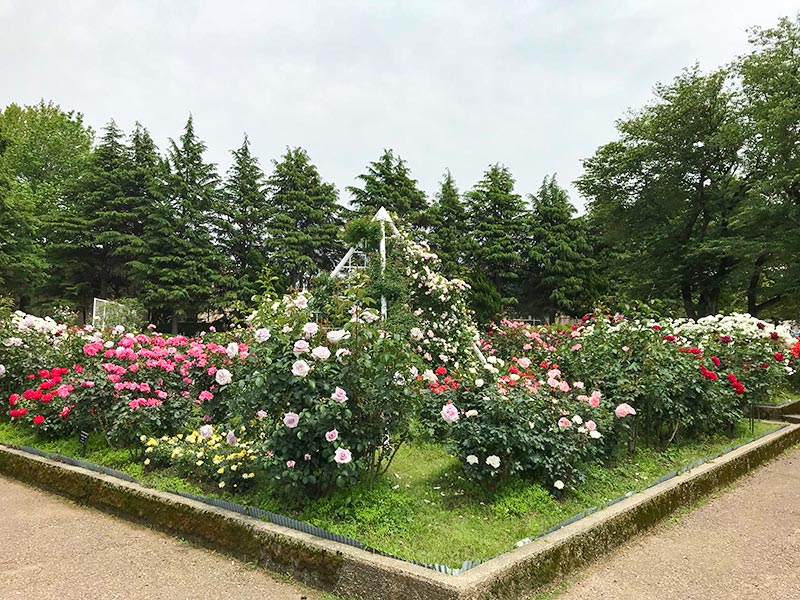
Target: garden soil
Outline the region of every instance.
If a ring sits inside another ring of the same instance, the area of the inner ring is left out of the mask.
[[[93,509],[81,507],[61,498],[0,477],[0,505],[3,513],[0,522],[0,599],[5,600],[19,599],[32,600],[173,600],[207,598],[227,598],[239,600],[320,600],[322,593],[277,580],[267,572],[219,554],[184,543],[178,539],[113,517]]]
[[[794,449],[768,465],[759,469],[695,510],[675,521],[667,523],[652,533],[633,541],[567,582],[569,586],[566,592],[558,596],[558,600],[625,600],[675,599],[686,600],[800,600],[800,449]]]

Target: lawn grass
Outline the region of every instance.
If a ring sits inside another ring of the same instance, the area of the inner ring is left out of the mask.
[[[387,475],[373,487],[359,486],[307,504],[303,508],[284,505],[265,489],[238,495],[215,495],[244,504],[280,513],[359,540],[371,546],[409,559],[458,567],[465,560],[486,559],[511,549],[518,540],[535,535],[587,509],[604,503],[633,490],[639,490],[668,472],[774,429],[778,425],[756,422],[753,434],[744,420],[736,429],[733,438],[724,437],[672,447],[660,452],[650,448],[640,448],[634,456],[625,457],[605,466],[591,466],[585,485],[568,491],[561,502],[540,485],[516,479],[491,493],[471,484],[463,478],[459,463],[437,444],[414,444],[401,449]],[[128,451],[109,449],[100,436],[92,435],[88,443],[87,461],[121,470],[158,489],[172,489],[210,495],[199,486],[181,479],[168,471],[145,472],[140,462],[133,462]],[[80,458],[79,440],[43,441],[26,429],[0,422],[0,442],[28,446]]]

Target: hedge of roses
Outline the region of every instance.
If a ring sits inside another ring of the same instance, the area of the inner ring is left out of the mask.
[[[353,304],[332,313],[329,298],[304,294],[264,300],[248,322],[223,333],[211,331],[193,338],[148,332],[68,327],[17,312],[0,319],[0,388],[8,400],[6,417],[51,438],[70,436],[85,428],[102,432],[112,445],[139,450],[148,468],[168,466],[214,488],[238,491],[259,483],[299,497],[314,496],[364,480],[372,483],[388,468],[398,448],[422,428],[437,442],[446,443],[462,463],[465,477],[492,487],[516,475],[540,481],[556,492],[583,482],[588,465],[643,442],[658,446],[731,430],[755,402],[763,401],[791,375],[800,347],[787,330],[744,315],[716,316],[695,321],[633,318],[597,313],[570,328],[535,328],[508,319],[488,330],[479,344],[488,360],[482,365],[469,350],[474,332],[464,307],[456,301],[463,287],[434,273],[435,258],[423,246],[408,245],[409,280],[416,283],[408,297],[409,319],[381,321],[376,310]],[[447,342],[448,330],[456,331],[455,342]]]

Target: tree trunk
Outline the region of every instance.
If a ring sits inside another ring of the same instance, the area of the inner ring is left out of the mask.
[[[173,311],[172,316],[171,322],[172,324],[172,329],[171,327],[172,334],[177,334],[178,332],[178,316],[177,312]]]

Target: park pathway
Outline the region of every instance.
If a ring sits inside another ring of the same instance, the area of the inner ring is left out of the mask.
[[[800,449],[795,449],[736,483],[733,487],[676,521],[667,523],[650,534],[634,540],[615,553],[569,579],[567,592],[557,596],[558,600],[751,600],[800,600]]]
[[[220,597],[241,600],[322,600],[319,592],[280,581],[266,572],[213,552],[192,546],[177,539],[4,478],[0,476],[0,598],[34,600],[136,599],[171,600]],[[750,600],[800,600],[800,449],[794,450],[736,483],[733,487],[677,520],[633,541],[588,569],[569,578],[569,587],[557,600]]]
[[[73,503],[0,476],[0,598],[32,600],[194,600],[202,598],[225,598],[237,600],[320,600],[323,594],[303,587],[279,581],[268,573],[222,555],[184,543],[178,539]]]

